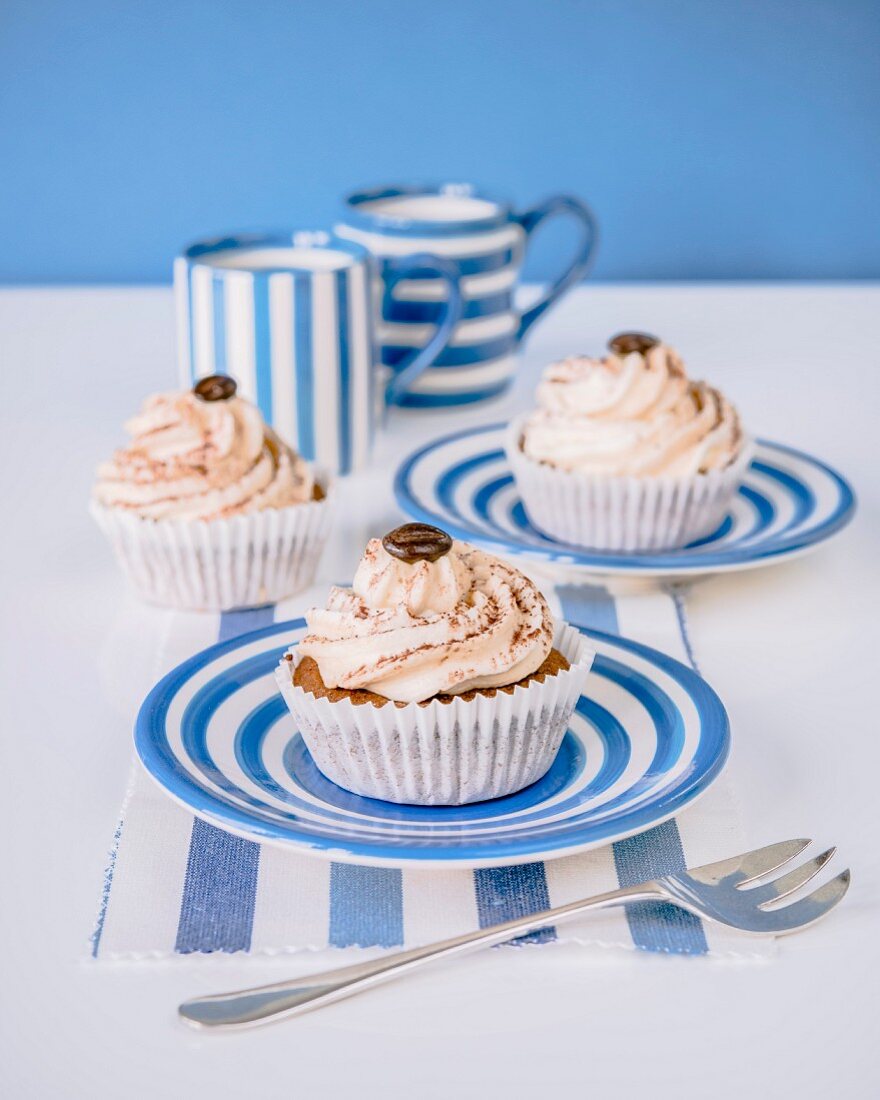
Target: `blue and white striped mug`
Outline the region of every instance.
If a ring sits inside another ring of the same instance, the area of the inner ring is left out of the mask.
[[[597,225],[591,212],[578,198],[557,195],[521,213],[465,183],[434,186],[391,186],[351,193],[345,200],[345,214],[335,233],[370,250],[376,258],[384,284],[377,299],[381,362],[399,371],[413,350],[431,337],[444,314],[449,284],[426,271],[417,278],[400,279],[397,264],[409,255],[429,253],[452,264],[463,301],[462,319],[429,370],[399,386],[398,403],[418,407],[438,407],[465,404],[498,395],[510,384],[516,368],[518,347],[533,324],[589,271],[595,252]],[[567,215],[580,225],[582,238],[576,255],[536,304],[520,314],[513,300],[529,236],[544,220],[556,215]]]
[[[384,403],[395,404],[403,391],[442,353],[462,312],[456,270],[446,261],[427,255],[410,255],[392,264],[386,271],[387,282],[427,278],[446,286],[445,302],[428,342],[403,356],[383,388],[375,342],[374,284],[377,280],[375,260],[361,244],[318,231],[228,236],[191,244],[175,261],[174,274],[178,327],[178,355],[183,386],[188,387],[205,374],[223,373],[235,377],[243,395],[257,403],[266,421],[305,457],[334,473],[346,474],[364,466],[369,459],[376,425]]]

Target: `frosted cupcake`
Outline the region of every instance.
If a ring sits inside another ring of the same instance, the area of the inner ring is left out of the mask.
[[[581,547],[617,551],[663,550],[683,546],[712,532],[719,526],[752,458],[753,444],[743,431],[737,411],[719,391],[703,382],[690,381],[677,351],[642,333],[623,333],[609,341],[610,355],[604,358],[572,357],[547,367],[537,391],[538,409],[510,425],[506,448],[526,512],[534,526],[555,539]]]
[[[150,602],[186,609],[217,610],[255,606],[288,597],[311,583],[329,531],[331,508],[326,486],[321,484],[308,464],[266,426],[256,406],[236,395],[236,383],[225,375],[200,379],[193,391],[161,394],[148,398],[139,414],[125,425],[131,442],[99,468],[90,510],[111,543],[119,563],[137,593]]]
[[[394,802],[439,805],[465,804],[512,793],[540,779],[553,763],[594,654],[578,630],[553,620],[542,594],[524,575],[506,563],[424,524],[409,524],[369,543],[350,588],[332,587],[326,607],[307,612],[308,635],[290,649],[277,670],[278,685],[318,768],[333,782],[357,793]]]

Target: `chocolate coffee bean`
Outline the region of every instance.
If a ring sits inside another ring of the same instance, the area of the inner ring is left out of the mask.
[[[618,356],[624,356],[634,352],[644,354],[652,348],[660,344],[660,340],[653,335],[637,332],[626,332],[615,335],[608,342],[609,349]]]
[[[437,527],[420,523],[409,523],[396,528],[383,537],[382,544],[387,553],[396,558],[410,564],[420,561],[434,562],[449,552],[452,547],[452,539],[447,533]]]
[[[237,385],[234,379],[228,376],[218,374],[204,377],[199,380],[193,388],[194,394],[204,401],[209,402],[228,400],[236,394]]]

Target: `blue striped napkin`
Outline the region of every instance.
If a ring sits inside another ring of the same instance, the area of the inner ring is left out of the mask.
[[[400,870],[339,864],[240,839],[198,819],[166,797],[136,766],[110,856],[91,953],[97,959],[130,959],[217,952],[278,953],[335,948],[384,949],[413,946],[485,926],[748,849],[726,777],[679,818],[595,852],[521,866],[473,870]],[[772,945],[710,926],[670,905],[643,903],[539,931],[521,939],[537,944],[558,941],[688,955],[723,953],[751,956],[772,951]],[[204,646],[302,613],[310,605],[324,600],[326,585],[275,607],[211,616],[141,610],[142,622],[124,619],[119,637],[108,642],[106,660],[128,670],[125,677],[105,676],[108,682],[130,681],[134,656],[152,680]],[[671,590],[616,596],[594,585],[549,585],[537,577],[555,613],[571,622],[633,637],[695,666],[687,634],[683,594]],[[133,699],[124,699],[120,708],[131,713]]]

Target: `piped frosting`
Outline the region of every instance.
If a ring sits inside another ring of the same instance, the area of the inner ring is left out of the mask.
[[[725,467],[737,456],[744,441],[737,411],[715,388],[688,378],[681,358],[674,349],[658,342],[643,350],[621,354],[613,353],[604,358],[572,357],[546,367],[537,391],[538,408],[524,423],[521,448],[529,459],[584,474],[646,476],[655,475],[688,476]]]
[[[307,611],[308,634],[299,644],[300,653],[316,660],[325,685],[349,690],[365,689],[399,702],[419,702],[439,694],[510,685],[538,670],[550,651],[554,624],[545,600],[530,580],[507,563],[459,541],[453,542],[450,551],[433,561],[406,562],[388,553],[379,539],[372,539],[367,547],[350,588],[332,587],[326,607]]]
[[[305,502],[313,498],[314,479],[310,466],[266,426],[257,407],[237,395],[223,400],[204,400],[192,392],[157,394],[147,399],[140,413],[125,425],[131,441],[99,468],[94,497],[101,504],[154,519],[214,519]]]

